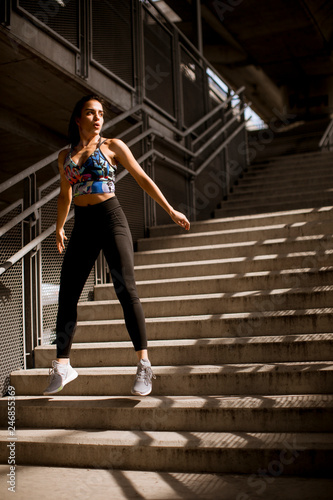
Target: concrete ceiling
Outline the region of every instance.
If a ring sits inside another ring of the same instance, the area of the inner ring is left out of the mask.
[[[297,119],[309,119],[328,115],[333,112],[333,1],[331,0],[202,0],[201,5],[203,40],[203,54],[216,68],[229,84],[236,88],[245,85],[247,98],[253,103],[251,107],[267,121],[271,119],[275,109],[296,115]],[[194,0],[164,0],[182,19],[176,24],[192,41],[196,39],[191,5]]]

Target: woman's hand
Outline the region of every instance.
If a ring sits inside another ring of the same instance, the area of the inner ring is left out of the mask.
[[[62,253],[62,252],[65,248],[64,240],[67,240],[64,229],[63,228],[61,229],[56,231],[56,242],[57,248],[60,254]]]
[[[56,244],[60,255],[65,248],[64,240],[68,240],[65,234],[64,227],[66,220],[70,207],[72,199],[72,188],[70,184],[65,175],[64,168],[64,162],[67,154],[69,150],[65,149],[59,153],[58,160],[58,165],[60,176],[60,192],[58,197],[57,206],[57,212],[56,235]]]
[[[190,228],[190,223],[184,214],[173,209],[172,209],[170,213],[170,216],[174,222],[182,227],[187,230],[191,229]]]

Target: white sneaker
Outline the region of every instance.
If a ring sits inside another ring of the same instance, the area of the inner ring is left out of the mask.
[[[61,391],[64,387],[64,386],[78,377],[78,373],[72,367],[69,362],[66,364],[57,362],[55,359],[52,363],[52,367],[49,372],[50,377],[50,381],[48,387],[44,390],[43,395],[49,395],[54,394]]]
[[[156,379],[156,377],[153,373],[150,361],[145,359],[141,359],[137,366],[137,371],[135,380],[131,392],[134,395],[138,395],[145,396],[151,393],[152,389],[152,378]]]

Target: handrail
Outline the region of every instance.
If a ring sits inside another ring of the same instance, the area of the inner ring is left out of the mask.
[[[56,223],[54,223],[46,230],[37,237],[35,238],[22,248],[15,254],[6,261],[0,264],[0,275],[1,275],[10,268],[32,250],[45,239],[49,236],[55,231],[56,227]],[[67,217],[67,220],[71,219],[74,215],[74,210],[71,210]]]
[[[329,139],[331,131],[333,131],[333,117],[332,119],[328,125],[319,143],[319,148],[323,148],[325,145],[327,140]]]
[[[203,140],[205,136],[210,134],[210,132],[223,122],[222,118],[218,118],[210,127],[205,130],[202,134],[192,141],[192,145],[193,147],[196,146],[197,143]],[[225,115],[225,117],[231,112],[233,111],[231,110],[229,110]]]
[[[141,121],[139,121],[131,127],[125,130],[121,133],[117,135],[117,138],[120,139],[126,135],[135,131],[138,127],[143,125],[143,122]]]
[[[23,198],[20,199],[14,202],[10,205],[8,206],[0,212],[0,218],[4,217],[5,215],[13,210],[19,206],[23,204]]]
[[[194,130],[207,121],[211,118],[228,104],[234,97],[235,96],[230,96],[230,97],[225,100],[227,101],[224,101],[215,108],[209,112],[196,122],[190,127],[186,129],[186,131],[184,135],[185,137],[189,134]],[[236,91],[236,95],[240,95],[245,89],[244,85]]]
[[[67,144],[50,155],[41,160],[19,173],[9,179],[1,184],[0,185],[0,193],[8,189],[25,178],[43,168],[58,158],[59,152],[65,148],[71,145]],[[141,107],[141,105],[136,105],[129,110],[125,111],[113,119],[106,123],[103,129],[108,128],[118,123],[129,116],[135,114]]]
[[[204,145],[195,152],[193,156],[196,157],[198,156],[219,137],[225,132],[225,130],[241,116],[243,112],[243,109],[242,111],[238,113],[229,121],[217,132],[213,135],[210,138]]]
[[[52,199],[58,195],[60,191],[60,186],[37,202],[32,205],[14,218],[6,224],[0,228],[0,237],[2,236],[20,222],[36,211],[47,203]]]
[[[244,110],[249,105],[245,104],[245,106],[242,110],[235,114],[233,118],[224,124],[222,128],[217,132],[200,148],[196,152],[189,149],[179,145],[181,150],[186,153],[193,158],[197,158],[208,147],[221,135],[225,132],[228,127],[240,116],[242,115]],[[156,131],[153,130],[152,133],[154,133],[170,144],[177,146],[179,144]],[[209,129],[213,129],[220,122],[219,118]],[[206,135],[206,131],[199,137]]]
[[[163,125],[168,129],[178,135],[179,137],[184,138],[203,123],[208,120],[222,109],[225,108],[228,103],[232,101],[235,96],[241,94],[246,88],[242,86],[231,96],[224,101],[212,110],[208,112],[200,119],[196,122],[189,128],[184,131],[182,131],[176,127],[159,119],[160,117],[154,113],[149,107],[142,103],[142,110],[147,113],[147,115],[151,117]],[[190,130],[190,132],[187,131]]]
[[[193,151],[183,146],[164,135],[159,131],[152,127],[151,127],[142,133],[138,136],[127,142],[128,146],[130,147],[151,134],[153,134],[159,137],[180,150],[186,153],[193,158],[197,157],[215,140],[240,116],[242,115],[244,111],[248,106],[248,104],[245,104],[244,108],[233,116],[233,118],[224,124],[222,128],[204,144],[201,148],[196,151]],[[215,127],[219,120],[217,120],[214,125]],[[138,161],[140,164],[140,157]]]
[[[113,126],[125,119],[141,110],[142,106],[141,104],[138,104],[126,111],[118,115],[114,118],[104,124],[103,129],[104,130],[106,130],[112,126]]]
[[[206,159],[196,171],[196,175],[199,175],[215,158],[230,141],[246,126],[246,121],[244,121],[236,130],[221,143],[217,149]]]
[[[169,158],[165,155],[164,155],[157,150],[153,148],[148,151],[138,158],[137,161],[140,163],[144,161],[153,156],[155,156],[159,157],[164,160],[170,165],[175,167],[179,170],[187,173],[191,175],[195,174],[195,171],[190,169],[187,167]],[[128,174],[129,174],[129,170],[123,170],[116,178],[116,182],[118,182]]]
[[[1,184],[0,185],[0,193],[8,189],[19,182],[23,180],[30,175],[36,172],[50,163],[56,159],[57,159],[58,155],[61,150],[60,149],[29,167],[23,171],[17,174]]]

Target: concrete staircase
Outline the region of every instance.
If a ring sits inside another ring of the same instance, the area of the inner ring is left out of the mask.
[[[216,217],[246,214],[251,214],[276,211],[285,211],[291,209],[319,207],[332,204],[333,194],[333,182],[332,153],[313,152],[304,154],[280,157],[273,157],[260,163],[254,164],[246,174],[246,180],[235,187],[223,209],[216,211]]]
[[[80,303],[79,322],[71,359],[80,376],[55,398],[40,396],[48,380],[48,368],[54,356],[54,345],[36,348],[36,369],[12,372],[11,383],[16,389],[17,456],[22,464],[65,467],[85,467],[193,473],[224,473],[256,475],[261,482],[264,470],[268,480],[283,475],[322,477],[330,475],[333,456],[333,336],[332,322],[333,301],[333,155],[321,153],[275,159],[252,167],[213,220],[193,223],[187,235],[174,225],[153,228],[149,239],[141,240],[135,258],[137,283],[147,320],[150,356],[156,376],[152,396],[144,398],[130,396],[130,390],[136,369],[136,358],[123,323],[121,310],[111,285],[96,285],[94,302]],[[1,463],[7,463],[6,447],[1,447]],[[4,418],[8,409],[2,400],[0,408]],[[7,439],[7,430],[0,432],[3,444]]]

